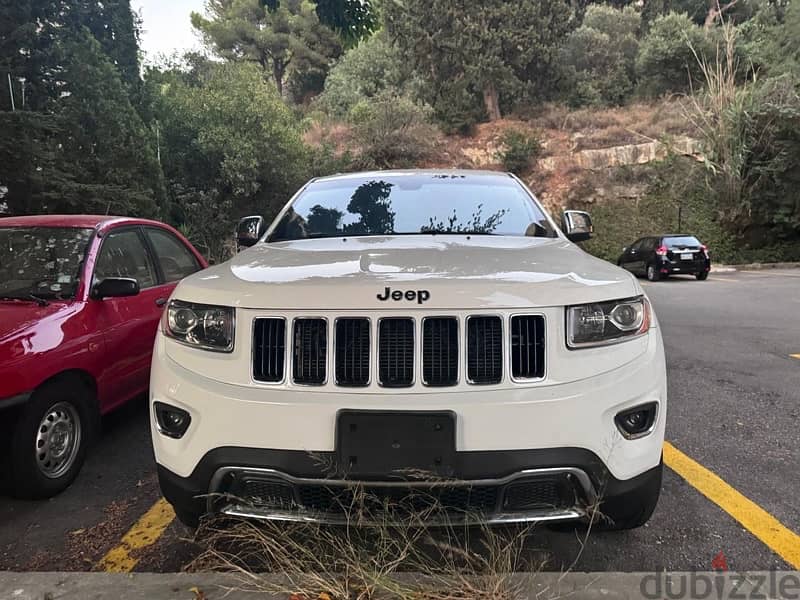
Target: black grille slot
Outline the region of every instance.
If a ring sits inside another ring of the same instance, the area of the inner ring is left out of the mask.
[[[285,320],[278,318],[259,318],[254,321],[254,337],[253,372],[255,380],[266,382],[281,382],[284,377],[285,353]]]
[[[344,318],[336,320],[335,345],[335,362],[336,384],[343,386],[365,386],[369,383],[370,369],[370,321],[365,318]]]
[[[518,510],[522,511],[540,509],[564,508],[574,506],[577,501],[575,488],[563,480],[547,479],[533,480],[510,484],[505,490],[503,506],[507,510]]]
[[[327,322],[322,319],[297,319],[294,323],[294,351],[293,378],[296,383],[308,385],[322,385],[326,378],[327,339]]]
[[[382,385],[388,387],[404,387],[412,385],[414,377],[414,321],[409,318],[386,318],[379,321],[379,380]]]
[[[502,380],[503,358],[502,343],[503,343],[501,318],[496,316],[470,317],[467,322],[468,334],[467,347],[468,379],[471,384],[491,384],[498,383]]]
[[[293,489],[288,483],[271,480],[251,479],[246,480],[235,483],[230,493],[236,497],[249,503],[255,505],[277,508],[290,509],[296,506]]]
[[[347,487],[316,485],[300,485],[297,490],[300,504],[304,509],[328,513],[362,511],[376,515],[381,513],[408,514],[417,514],[424,511],[472,511],[486,513],[496,510],[499,490],[496,486],[471,486],[420,488],[357,486]]]
[[[544,377],[544,320],[542,316],[527,315],[511,317],[511,354],[512,376],[521,379],[534,379]]]
[[[423,382],[429,386],[451,386],[456,384],[458,380],[458,322],[456,318],[448,317],[440,318],[427,318],[423,321],[422,344],[422,374]]]

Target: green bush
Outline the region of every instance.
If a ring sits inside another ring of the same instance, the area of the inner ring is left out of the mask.
[[[350,110],[349,119],[353,124],[353,142],[358,149],[352,165],[356,168],[366,169],[375,168],[400,168],[417,166],[432,153],[436,129],[429,122],[429,109],[413,102],[409,98],[385,92],[370,100],[362,100]]]
[[[655,19],[649,32],[641,42],[636,62],[636,70],[641,92],[646,95],[657,96],[667,93],[683,93],[700,86],[702,82],[702,72],[695,53],[700,57],[709,56],[713,53],[711,41],[702,28],[694,24],[686,14],[669,13]]]
[[[529,169],[531,161],[539,155],[542,149],[542,145],[538,135],[526,133],[518,130],[506,130],[501,138],[502,150],[499,151],[497,157],[502,163],[505,169],[516,174],[521,174]]]
[[[324,90],[317,100],[318,105],[332,116],[343,118],[359,103],[372,98],[386,91],[415,98],[419,82],[407,64],[404,63],[397,49],[384,34],[377,34],[346,53],[331,70],[325,82]]]
[[[621,104],[632,94],[635,78],[635,61],[638,49],[637,33],[640,25],[639,13],[631,5],[621,10],[606,5],[590,5],[587,10],[583,25],[569,35],[561,51],[560,62],[564,71],[564,87],[568,102],[574,106],[598,104]]]

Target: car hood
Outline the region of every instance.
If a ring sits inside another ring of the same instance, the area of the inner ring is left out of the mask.
[[[525,308],[562,305],[629,297],[642,293],[637,281],[627,272],[607,262],[591,256],[572,243],[560,238],[429,235],[317,239],[255,245],[227,262],[188,277],[177,287],[174,297],[183,300],[248,308],[283,309],[371,309],[406,310],[410,308],[441,309],[496,308]],[[390,294],[395,291],[402,292],[402,300],[393,300]],[[381,300],[385,293],[389,287],[389,299]],[[428,293],[410,295],[408,291]]]
[[[5,346],[10,343],[28,338],[31,343],[44,331],[54,326],[58,329],[58,324],[75,312],[74,304],[59,301],[49,303],[45,306],[40,306],[33,302],[0,300],[0,346]]]

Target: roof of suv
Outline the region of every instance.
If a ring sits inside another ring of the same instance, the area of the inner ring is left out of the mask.
[[[315,179],[315,181],[321,181],[341,179],[360,179],[373,177],[390,176],[436,175],[446,175],[462,177],[510,177],[512,174],[503,171],[460,169],[453,169],[445,168],[443,169],[408,169],[386,170],[369,171],[346,173],[340,173]]]

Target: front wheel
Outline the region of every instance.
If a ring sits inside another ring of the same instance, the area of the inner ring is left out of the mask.
[[[81,382],[73,380],[62,381],[44,386],[35,392],[30,402],[24,406],[18,420],[13,427],[11,454],[11,492],[18,497],[28,499],[39,499],[52,497],[67,488],[77,476],[84,462],[90,434],[90,393]]]
[[[698,273],[695,275],[697,280],[702,281],[703,281],[707,279],[709,274],[707,270],[702,272]]]
[[[648,281],[655,282],[660,280],[661,276],[659,270],[655,266],[651,264],[652,265],[648,265],[646,273]]]

